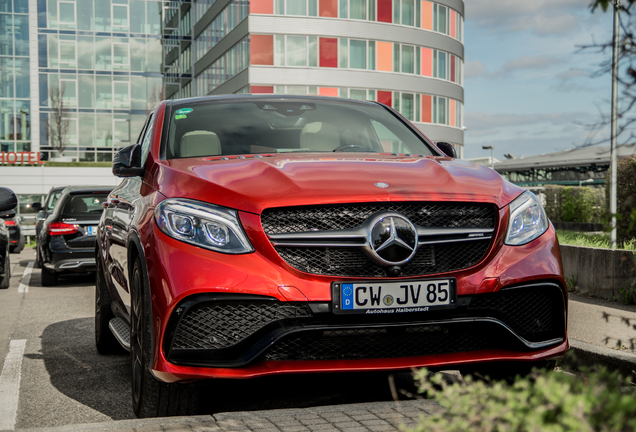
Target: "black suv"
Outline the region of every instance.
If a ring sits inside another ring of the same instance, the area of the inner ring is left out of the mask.
[[[83,273],[95,271],[95,247],[97,227],[103,210],[102,204],[106,201],[108,195],[113,188],[112,186],[73,186],[64,189],[50,216],[44,221],[37,240],[37,252],[42,268],[42,286],[57,286],[58,275],[62,273]]]

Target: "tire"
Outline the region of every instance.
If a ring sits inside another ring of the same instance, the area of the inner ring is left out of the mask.
[[[24,249],[25,245],[25,240],[24,236],[20,236],[19,242],[18,243],[11,252],[14,253],[19,253]]]
[[[5,275],[0,282],[0,289],[8,289],[10,285],[11,272],[10,255],[9,251],[7,251],[5,259]]]
[[[121,345],[115,337],[109,327],[109,321],[115,317],[111,309],[111,297],[104,277],[103,266],[98,255],[96,255],[97,259],[95,301],[95,342],[97,351],[102,355],[119,354],[127,351]]]
[[[42,261],[39,249],[36,244],[36,257],[34,265],[35,268],[41,268],[42,266]]]
[[[154,377],[151,370],[153,352],[151,306],[149,294],[144,277],[140,259],[138,257],[134,262],[131,280],[131,372],[133,409],[137,417],[142,418],[197,414],[199,400],[197,388],[183,384],[172,384],[161,382]]]
[[[47,269],[46,267],[42,266],[41,271],[41,282],[42,286],[48,287],[49,286],[56,286],[58,283],[58,275],[55,273]]]

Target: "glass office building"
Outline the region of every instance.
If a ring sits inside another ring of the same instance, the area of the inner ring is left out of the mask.
[[[464,4],[462,0],[201,0],[193,3],[194,83],[196,95],[243,93],[301,94],[335,96],[378,101],[394,107],[435,141],[446,141],[455,144],[460,157],[463,153],[463,42]]]
[[[38,142],[43,158],[80,161],[111,161],[114,150],[134,143],[148,113],[157,102],[166,98],[190,96],[191,66],[190,50],[191,40],[190,2],[145,0],[29,0],[29,15],[35,25],[31,32],[36,37],[30,51],[37,56],[36,83],[31,89],[32,98],[37,93],[36,112],[33,108],[30,116],[39,118]],[[55,138],[59,115],[65,119],[65,148],[61,149]]]
[[[134,0],[0,0],[0,145],[3,152],[40,151],[43,160],[110,162],[116,149],[134,143],[149,110],[161,99],[213,94],[253,93],[326,95],[379,101],[397,109],[433,140],[452,142],[463,154],[463,26],[464,4],[462,0],[215,0],[178,1]]]
[[[14,152],[31,151],[31,131],[29,33],[28,0],[0,0],[0,152]]]

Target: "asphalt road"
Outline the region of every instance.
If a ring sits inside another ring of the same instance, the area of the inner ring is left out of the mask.
[[[40,269],[32,269],[35,256],[33,249],[25,249],[19,255],[11,254],[13,272],[10,289],[0,291],[0,362],[4,367],[0,380],[0,429],[47,427],[135,418],[131,407],[129,355],[101,356],[96,352],[93,339],[94,289],[93,276],[76,276],[61,278],[58,287],[41,287]],[[241,381],[232,380],[218,381],[206,387],[205,413],[310,407],[314,406],[335,405],[392,400],[389,374],[367,373],[353,374],[294,375]],[[398,390],[415,391],[409,373],[403,373],[392,376]]]

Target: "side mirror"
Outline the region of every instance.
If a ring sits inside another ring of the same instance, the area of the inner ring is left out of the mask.
[[[16,216],[16,212],[13,210],[5,210],[0,213],[0,218],[5,219],[10,219]]]
[[[437,142],[436,145],[446,156],[457,159],[457,154],[454,146],[451,144],[447,142]]]
[[[0,187],[0,211],[10,210],[15,208],[18,204],[17,198],[13,191],[7,188]]]
[[[44,221],[46,218],[46,212],[41,210],[36,214],[35,220],[36,218],[36,221]]]
[[[132,177],[143,176],[145,170],[141,165],[141,145],[135,144],[130,146],[123,148],[116,153],[113,160],[113,166],[112,171],[115,176],[120,177]]]
[[[41,209],[42,211],[42,204],[39,202],[35,202],[31,204],[31,207],[34,211],[39,212]]]

